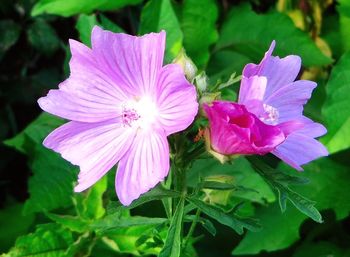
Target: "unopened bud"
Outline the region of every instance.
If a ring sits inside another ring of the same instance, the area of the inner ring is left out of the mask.
[[[195,77],[197,72],[197,68],[195,64],[193,62],[186,54],[184,49],[182,49],[178,55],[174,60],[173,63],[179,64],[182,68],[187,79],[192,83]]]
[[[194,80],[196,86],[200,93],[201,92],[205,92],[207,88],[208,82],[208,78],[204,71],[202,72],[195,77]]]

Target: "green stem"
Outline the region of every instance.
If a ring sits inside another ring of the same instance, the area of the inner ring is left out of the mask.
[[[185,239],[184,238],[183,249],[186,249],[187,245],[195,230],[196,226],[198,222],[199,217],[201,213],[200,209],[197,209],[194,220],[193,220],[188,233]]]

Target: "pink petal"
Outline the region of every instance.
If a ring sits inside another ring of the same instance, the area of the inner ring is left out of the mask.
[[[278,110],[279,116],[279,123],[302,117],[303,105],[307,103],[307,102],[311,96],[313,89],[318,85],[314,82],[305,80],[299,80],[281,87],[272,94],[266,97],[264,101],[267,104],[272,106]]]
[[[281,130],[276,126],[267,125],[260,121],[255,115],[248,112],[243,105],[240,105],[232,102],[218,101],[213,101],[212,106],[204,105],[203,107],[208,117],[210,125],[210,134],[211,144],[214,150],[222,154],[230,155],[235,154],[258,154],[262,155],[271,151],[285,140],[285,137]]]
[[[293,133],[288,136],[287,139],[274,150],[271,152],[276,156],[294,168],[298,170],[302,170],[301,165],[305,164],[320,157],[329,155],[327,149],[319,142],[313,138],[299,133]]]
[[[121,33],[115,33],[103,30],[95,25],[92,32],[92,50],[98,62],[98,65],[104,69],[116,82],[119,87],[123,88],[137,97],[146,94],[152,94],[155,89],[158,75],[163,63],[165,44],[165,30],[158,33],[152,33],[139,37],[129,35]]]
[[[70,62],[71,72],[71,76],[65,81],[59,85],[59,90],[50,90],[47,96],[39,99],[38,102],[41,108],[45,111],[63,118],[83,122],[98,122],[110,119],[116,116],[120,113],[120,103],[124,102],[128,97],[105,72],[99,69],[91,49],[76,41],[70,39],[70,45],[72,54],[72,58]]]
[[[97,123],[83,123],[82,122],[69,122],[50,133],[44,141],[44,146],[53,150],[61,154],[63,158],[75,165],[79,165],[80,169],[78,184],[75,188],[76,193],[82,191],[95,183],[118,162],[128,149],[132,143],[135,131],[128,127],[123,127],[114,121],[110,121]]]
[[[265,54],[264,58],[258,65],[254,64],[250,64],[246,65],[243,71],[243,76],[247,77],[256,76],[263,76],[267,78],[267,86],[266,90],[265,97],[267,97],[272,94],[281,87],[294,81],[299,73],[301,66],[301,60],[299,56],[291,55],[281,59],[280,57],[271,56],[275,46],[275,41],[273,41],[269,49]]]
[[[116,189],[119,200],[124,205],[130,205],[131,202],[136,199],[142,194],[146,192],[162,181],[169,171],[169,148],[166,136],[163,131],[154,131],[151,133],[140,130],[137,134],[135,139],[130,149],[123,157],[120,161],[118,167],[116,179]]]
[[[251,100],[258,100],[262,101],[264,97],[266,89],[267,80],[266,77],[252,76],[250,77],[242,77],[240,88],[239,95],[238,103],[245,105]]]
[[[165,130],[167,135],[186,129],[193,121],[198,111],[197,94],[194,86],[187,81],[180,66],[176,64],[171,64],[163,67],[158,82],[158,92],[160,92],[158,99],[160,114],[160,121],[161,125]]]

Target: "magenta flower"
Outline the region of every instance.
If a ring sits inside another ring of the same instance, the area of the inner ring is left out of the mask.
[[[225,101],[214,101],[211,106],[205,105],[203,107],[207,115],[210,122],[210,142],[214,151],[227,155],[240,154],[265,154],[273,150],[278,145],[286,139],[283,133],[277,126],[267,125],[261,121],[253,114],[247,111],[244,105]]]
[[[161,181],[167,176],[169,169],[169,151],[167,136],[187,128],[192,122],[197,112],[196,89],[185,79],[182,69],[176,64],[163,65],[166,32],[152,33],[139,37],[105,31],[95,26],[92,32],[92,49],[76,41],[70,39],[70,47],[72,55],[70,63],[71,76],[60,84],[58,90],[50,90],[47,96],[39,99],[38,103],[43,110],[71,121],[53,131],[44,141],[45,146],[61,154],[63,158],[80,167],[78,183],[74,191],[79,192],[90,187],[109,171],[119,161],[115,183],[117,194],[121,203],[127,205]]]
[[[271,55],[275,45],[274,40],[259,65],[251,64],[246,65],[243,71],[238,103],[246,108],[230,107],[231,111],[221,107],[219,112],[218,106],[230,105],[237,106],[237,104],[219,103],[214,103],[213,107],[205,107],[210,123],[210,136],[214,150],[224,154],[263,154],[270,152],[298,170],[302,170],[301,165],[328,154],[326,148],[314,138],[321,136],[326,133],[326,129],[320,124],[314,122],[303,115],[303,106],[311,96],[312,91],[316,86],[315,82],[304,80],[295,81],[301,67],[301,60],[299,56],[291,55],[281,59]],[[234,122],[236,129],[232,129],[231,117],[244,117]],[[220,115],[226,119],[225,123],[213,117]],[[242,119],[249,121],[242,123]]]

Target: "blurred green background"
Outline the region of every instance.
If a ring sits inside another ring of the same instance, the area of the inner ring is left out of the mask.
[[[165,29],[167,33],[166,62],[171,62],[183,47],[200,70],[205,70],[209,77],[211,85],[228,79],[233,72],[240,74],[244,65],[250,62],[259,62],[272,40],[277,40],[276,54],[282,57],[291,54],[301,55],[304,67],[298,76],[302,79],[318,81],[318,86],[305,110],[308,116],[324,124],[329,133],[321,140],[330,151],[330,156],[307,165],[303,173],[297,174],[269,155],[265,158],[270,164],[292,174],[310,179],[310,184],[291,187],[316,203],[323,216],[324,223],[318,224],[299,212],[290,203],[285,213],[281,213],[275,195],[265,182],[255,174],[244,159],[223,167],[211,160],[200,161],[193,166],[189,179],[204,171],[214,175],[232,174],[240,185],[256,189],[260,194],[241,194],[233,192],[221,197],[233,201],[243,200],[248,202],[240,211],[244,214],[258,218],[264,228],[259,232],[247,232],[241,237],[228,228],[215,222],[216,236],[211,236],[203,227],[195,232],[195,236],[204,235],[185,255],[190,256],[238,256],[345,257],[350,255],[350,52],[350,0],[344,0],[220,0],[149,0],[0,0],[0,141],[5,143],[0,144],[0,253],[10,252],[3,256],[119,256],[144,255],[158,253],[167,230],[160,225],[162,220],[145,220],[135,219],[134,224],[116,225],[132,219],[129,212],[122,212],[112,219],[107,219],[115,201],[113,173],[86,194],[78,195],[71,192],[78,170],[41,146],[42,139],[63,121],[48,115],[42,115],[36,101],[69,75],[68,62],[70,58],[68,38],[78,39],[89,46],[91,29],[95,24],[115,32],[123,32],[135,35]],[[132,210],[131,214],[149,217],[165,217],[159,201]],[[224,98],[234,100],[238,85],[234,84],[222,93]],[[102,229],[92,232],[86,228],[88,223]],[[109,227],[108,233],[104,234],[102,227]]]

